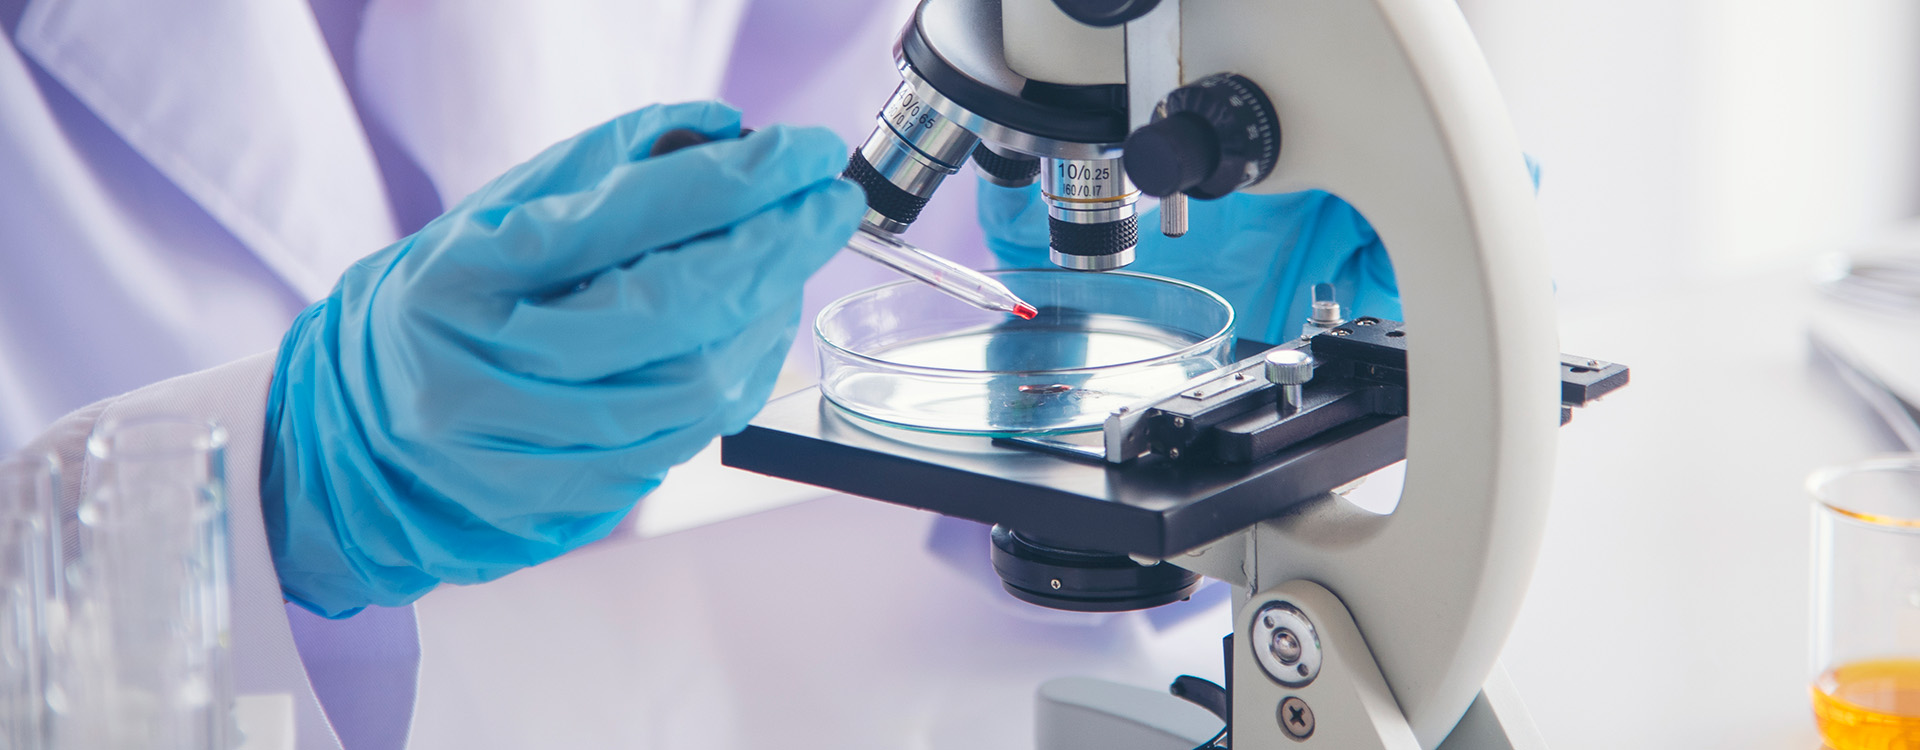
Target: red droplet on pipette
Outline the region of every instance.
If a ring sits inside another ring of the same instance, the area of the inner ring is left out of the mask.
[[[1037,315],[1039,310],[1029,304],[1022,302],[1016,304],[1013,314],[1026,320],[1033,320]]]

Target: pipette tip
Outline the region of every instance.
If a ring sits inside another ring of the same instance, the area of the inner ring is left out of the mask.
[[[1025,302],[1021,302],[1016,304],[1012,312],[1015,315],[1026,320],[1032,320],[1038,315],[1038,309]]]

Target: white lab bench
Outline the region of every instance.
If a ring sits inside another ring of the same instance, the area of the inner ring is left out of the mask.
[[[413,746],[422,750],[487,746],[634,747],[706,747],[1025,747],[1032,685],[1049,676],[1081,673],[1161,686],[1181,671],[1219,679],[1219,637],[1229,631],[1223,608],[1160,632],[1136,619],[1097,622],[1026,607],[922,553],[931,515],[845,497],[798,502],[818,492],[718,468],[708,455],[647,502],[636,533],[484,586],[439,590],[419,604],[425,658]],[[1810,292],[1799,267],[1649,294],[1633,304],[1562,319],[1563,350],[1630,364],[1632,386],[1582,412],[1563,431],[1556,495],[1537,574],[1504,659],[1552,749],[1717,748],[1814,750],[1818,745],[1806,698],[1809,516],[1800,481],[1815,467],[1887,449],[1870,418],[1813,363],[1804,337]],[[866,742],[815,728],[862,723],[873,727]]]
[[[1632,386],[1581,413],[1563,430],[1555,497],[1534,583],[1505,653],[1507,666],[1553,750],[1640,748],[1716,748],[1812,750],[1820,746],[1807,701],[1811,511],[1801,484],[1811,469],[1894,448],[1886,434],[1811,354],[1806,334],[1813,297],[1804,264],[1660,293],[1595,315],[1567,315],[1562,320],[1563,350],[1630,364]]]

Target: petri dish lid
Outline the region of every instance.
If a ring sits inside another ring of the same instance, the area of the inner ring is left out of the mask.
[[[977,309],[916,281],[895,282],[845,296],[824,309],[815,321],[823,394],[840,409],[867,420],[917,430],[989,436],[1078,432],[1098,428],[1114,409],[1166,391],[1230,362],[1235,313],[1225,300],[1205,288],[1177,280],[1134,273],[1031,269],[988,272],[1041,311],[1033,320]]]

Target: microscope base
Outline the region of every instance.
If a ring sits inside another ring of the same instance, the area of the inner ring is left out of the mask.
[[[1221,723],[1206,711],[1166,693],[1089,678],[1077,677],[1052,680],[1042,686],[1037,697],[1036,750],[1192,750],[1214,735]],[[1516,700],[1503,669],[1495,672],[1455,729],[1436,750],[1546,750],[1530,718]]]
[[[1421,745],[1392,694],[1349,611],[1331,591],[1311,581],[1295,579],[1244,598],[1237,609],[1234,636],[1229,643],[1228,694],[1233,720],[1228,746],[1242,750],[1321,747],[1330,750],[1421,750]],[[1205,743],[1221,727],[1221,720],[1203,708],[1169,694],[1078,678],[1050,681],[1040,690],[1035,723],[1038,750],[1092,750],[1097,747],[1133,750],[1190,750]],[[1472,704],[1435,750],[1545,750],[1539,734],[1504,670],[1497,663]]]
[[[1153,690],[1086,677],[1068,677],[1048,681],[1041,686],[1036,697],[1035,750],[1192,750],[1220,732],[1221,721],[1208,711],[1162,690]]]
[[[1496,664],[1494,671],[1454,730],[1436,750],[1546,750],[1546,746],[1503,666]]]

